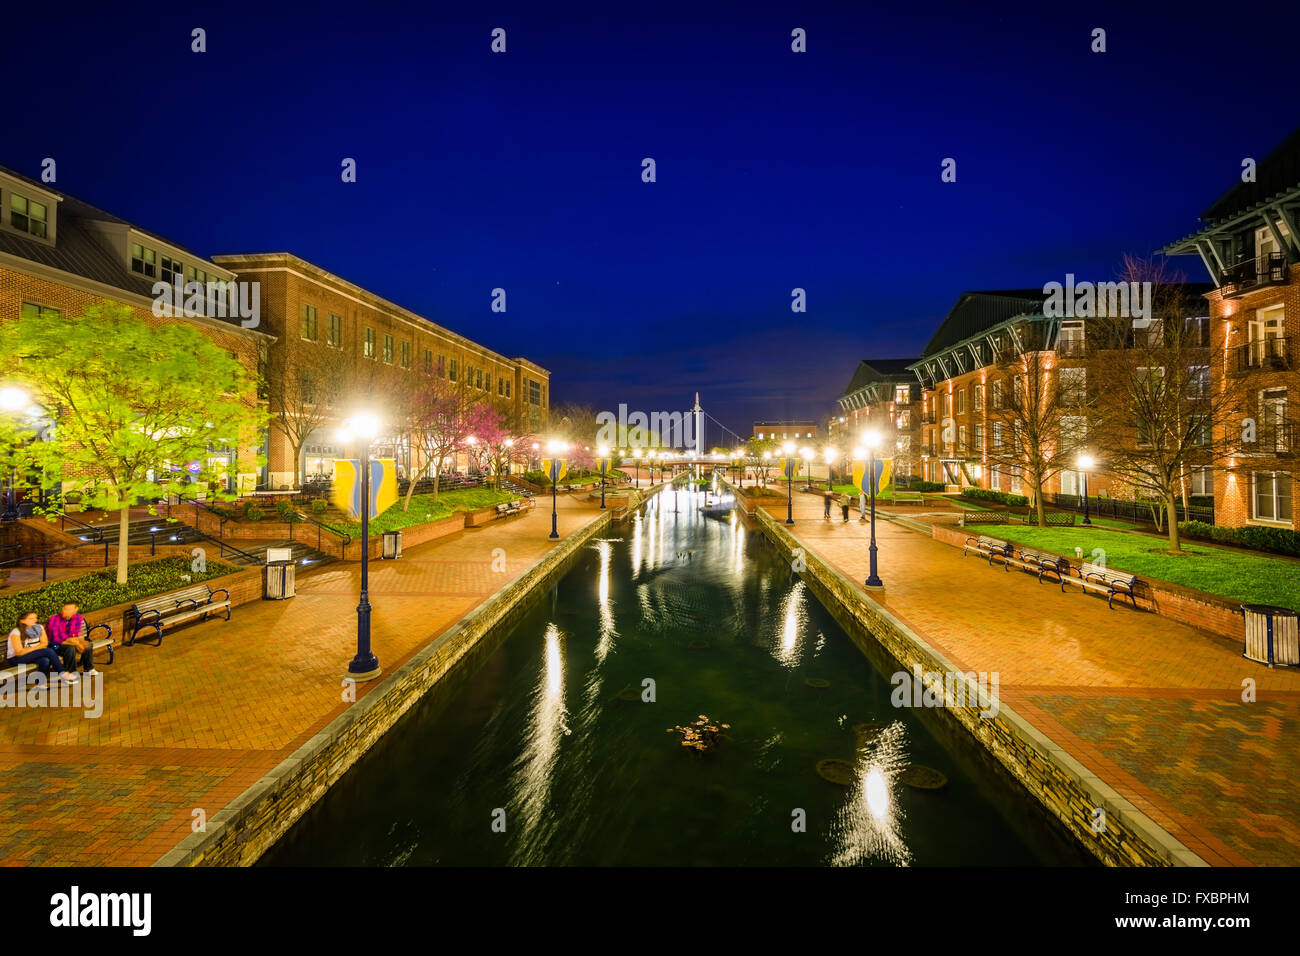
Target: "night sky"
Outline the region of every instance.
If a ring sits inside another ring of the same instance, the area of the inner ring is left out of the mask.
[[[825,416],[861,358],[917,355],[961,290],[1036,287],[1072,271],[1083,278],[1113,278],[1125,251],[1147,254],[1197,228],[1197,215],[1238,179],[1243,156],[1261,158],[1293,130],[1297,15],[1274,5],[1181,3],[1147,11],[1036,5],[994,16],[961,4],[891,4],[887,13],[846,2],[805,5],[609,3],[591,5],[305,3],[297,13],[266,13],[277,5],[100,4],[88,14],[54,3],[7,10],[2,80],[8,109],[1,164],[38,177],[43,156],[58,160],[57,187],[201,253],[290,251],[505,354],[528,356],[552,371],[552,399],[650,411],[687,408],[696,389],[709,412],[746,435],[752,419]],[[208,53],[190,53],[190,29],[206,28]],[[340,182],[342,158],[358,160],[358,183]],[[1107,53],[1089,52],[1093,27],[1107,29]],[[792,288],[807,290],[807,314],[790,312]],[[957,183],[939,181],[943,158],[957,159]],[[490,52],[492,28],[507,30],[507,53]],[[508,312],[490,312],[492,288],[506,289]],[[657,160],[657,183],[641,182],[642,158]],[[793,28],[806,29],[808,53],[791,52]],[[1191,279],[1205,279],[1199,259],[1179,259]]]

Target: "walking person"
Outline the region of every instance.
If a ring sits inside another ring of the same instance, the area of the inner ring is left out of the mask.
[[[833,494],[829,489],[824,495],[824,520],[829,521],[831,516],[831,510]]]

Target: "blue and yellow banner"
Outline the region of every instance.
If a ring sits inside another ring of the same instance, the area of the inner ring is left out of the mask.
[[[542,471],[547,474],[552,485],[557,485],[563,478],[567,472],[567,459],[552,459],[544,458],[542,461]]]
[[[793,479],[797,471],[798,465],[798,458],[780,458],[780,470],[781,474],[789,479]]]
[[[874,458],[875,484],[874,493],[878,494],[882,488],[888,486],[892,479],[892,458]],[[872,490],[866,482],[867,462],[859,459],[853,461],[852,466],[853,484],[861,494],[871,494]]]
[[[336,459],[331,495],[332,503],[354,521],[361,518],[361,485],[358,459]],[[395,459],[370,459],[369,517],[373,519],[397,502],[398,497]]]
[[[602,458],[597,461],[598,469],[598,473],[603,477],[607,477],[610,473],[612,469],[612,458]]]

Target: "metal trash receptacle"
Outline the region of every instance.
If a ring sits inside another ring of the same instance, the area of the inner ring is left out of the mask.
[[[1245,626],[1245,645],[1243,656],[1251,660],[1271,666],[1275,665],[1294,666],[1300,665],[1300,612],[1287,608],[1268,605],[1242,604]]]
[[[400,530],[383,532],[382,539],[382,559],[393,559],[400,558],[402,553],[402,533]]]
[[[291,548],[268,548],[266,552],[267,562],[264,573],[264,600],[282,600],[294,597],[296,593],[296,567]]]

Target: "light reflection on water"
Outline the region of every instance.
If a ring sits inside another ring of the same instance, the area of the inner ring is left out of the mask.
[[[1019,864],[1078,860],[1047,835],[1015,831],[1031,814],[1022,803],[994,806],[978,765],[956,759],[912,713],[890,707],[890,687],[777,553],[733,517],[704,518],[700,491],[657,496],[621,538],[594,540],[553,596],[525,612],[509,637],[478,666],[419,704],[268,854],[267,863],[427,865],[581,864],[850,865]],[[702,715],[731,724],[727,740],[706,757],[687,752],[664,729]],[[951,779],[944,791],[921,792],[899,785],[897,774],[911,761],[937,768]],[[815,765],[827,757],[857,762],[856,784],[846,789],[820,779]],[[849,729],[863,722],[888,725],[865,746]],[[807,833],[793,832],[790,815],[798,808],[807,814]],[[641,697],[645,678],[653,679],[657,700],[646,704]],[[505,812],[504,834],[489,826],[497,808]]]

